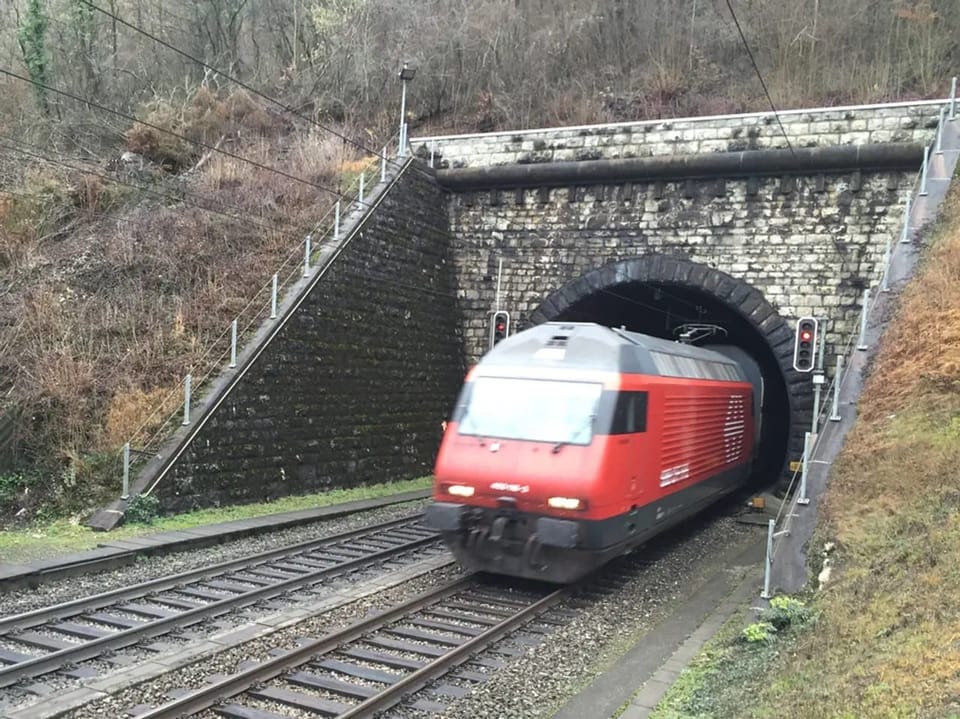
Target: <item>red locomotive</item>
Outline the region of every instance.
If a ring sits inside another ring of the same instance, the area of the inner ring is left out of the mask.
[[[469,373],[441,443],[435,469],[434,501],[426,510],[425,523],[438,530],[461,564],[472,569],[562,583],[570,582],[700,510],[742,485],[750,474],[759,436],[763,387],[759,366],[736,347],[701,348],[589,323],[552,323],[535,326],[498,343]]]

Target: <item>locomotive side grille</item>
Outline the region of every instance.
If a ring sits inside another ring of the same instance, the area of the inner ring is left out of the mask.
[[[741,395],[703,397],[669,396],[665,399],[661,431],[662,442],[661,451],[662,462],[660,484],[665,486],[689,479],[696,479],[722,470],[741,459],[745,448],[745,434],[748,418],[747,399]]]

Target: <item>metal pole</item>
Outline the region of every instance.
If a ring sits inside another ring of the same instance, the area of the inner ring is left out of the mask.
[[[364,201],[365,179],[365,172],[361,172],[359,179],[358,204],[362,205]]]
[[[767,600],[771,597],[770,592],[771,574],[772,570],[774,531],[775,523],[775,519],[768,519],[768,529],[764,567],[764,587],[760,597]]]
[[[305,242],[304,262],[303,275],[304,277],[308,277],[310,265],[311,245],[311,236],[307,235]]]
[[[910,237],[909,230],[912,211],[912,200],[909,195],[906,200],[906,204],[904,214],[904,218],[901,236],[901,243],[910,243]]]
[[[340,230],[340,220],[341,202],[342,201],[338,200],[335,206],[335,215],[334,238],[335,242],[339,240]]]
[[[185,426],[190,424],[190,411],[191,393],[192,375],[188,373],[185,378],[184,409],[183,422],[181,423]]]
[[[386,180],[386,174],[387,154],[388,150],[387,146],[384,146],[381,157],[381,174],[380,181],[383,182]]]
[[[860,333],[857,350],[863,351],[868,349],[865,339],[867,324],[867,319],[869,296],[869,287],[864,290],[862,307]]]
[[[831,416],[829,417],[829,421],[836,422],[842,419],[839,413],[839,403],[840,385],[842,377],[843,365],[843,354],[838,354],[836,362],[836,368],[834,380],[834,390]]]
[[[275,319],[277,316],[277,306],[278,284],[278,275],[274,274],[272,278],[271,299],[271,310],[270,319]]]
[[[408,143],[407,141],[408,133],[408,125],[405,121],[403,124],[403,130],[401,138],[402,156],[405,156]]]
[[[950,120],[954,120],[956,117],[956,107],[957,85],[957,77],[953,76],[951,84],[950,103]]]
[[[797,503],[805,505],[809,504],[809,499],[807,496],[807,483],[808,469],[810,450],[810,441],[811,433],[805,433],[803,456],[801,472],[801,481],[799,491],[799,495]]]
[[[502,256],[498,262],[498,271],[497,286],[495,304],[495,311],[500,311],[500,294],[501,288],[502,266]]]
[[[398,157],[403,157],[405,146],[404,136],[405,132],[405,111],[406,89],[406,80],[402,78],[402,92],[401,101],[400,122],[400,126],[399,130],[400,134],[400,144],[398,150]]]
[[[820,410],[821,388],[821,384],[815,384],[814,389],[814,403],[811,424],[811,432],[815,434],[818,430],[818,422]]]
[[[230,369],[236,367],[237,351],[237,321],[235,318],[231,324],[231,357],[229,365]]]
[[[822,373],[824,368],[825,339],[826,335],[826,328],[828,325],[828,318],[824,318],[820,321],[819,342],[819,350],[816,368],[818,372]]]
[[[126,500],[129,496],[129,481],[130,459],[130,443],[126,442],[123,448],[123,479],[121,499]]]
[[[936,140],[935,153],[939,155],[943,153],[942,144],[943,133],[947,110],[946,106],[942,106],[940,112]]]
[[[922,166],[921,171],[921,183],[919,195],[924,197],[928,194],[926,185],[927,185],[928,168],[929,164],[930,146],[925,146]]]

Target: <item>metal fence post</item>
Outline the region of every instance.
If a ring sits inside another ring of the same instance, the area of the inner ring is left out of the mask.
[[[188,373],[185,378],[184,403],[183,425],[185,426],[190,424],[190,411],[191,395],[192,375]]]
[[[364,203],[365,177],[365,172],[361,172],[359,179],[358,204],[361,205]]]
[[[339,240],[340,232],[340,222],[341,202],[342,201],[338,200],[335,206],[334,238],[335,242]]]
[[[305,239],[304,264],[303,271],[303,276],[307,277],[309,273],[310,266],[311,244],[311,236],[307,235]]]
[[[862,307],[860,333],[857,349],[861,351],[867,350],[868,346],[865,340],[867,324],[867,316],[869,308],[869,287],[864,290]]]
[[[805,432],[803,456],[801,471],[801,480],[797,502],[798,504],[807,505],[810,501],[807,495],[807,484],[808,468],[810,457],[810,444],[811,432]]]
[[[271,289],[271,310],[270,319],[275,319],[277,316],[277,307],[278,285],[278,275],[275,273],[272,278]]]
[[[901,243],[910,243],[910,237],[909,230],[912,211],[912,199],[909,195],[906,200],[906,204],[904,214],[904,218],[901,236]]]
[[[231,357],[229,367],[232,368],[236,367],[237,355],[237,319],[234,319],[231,324]]]
[[[957,77],[953,76],[951,84],[950,103],[950,120],[956,119],[956,106],[957,84]]]
[[[935,152],[938,155],[943,153],[942,144],[944,125],[946,120],[947,106],[942,106],[940,112],[937,130]]]
[[[771,599],[770,588],[773,556],[773,547],[775,519],[768,519],[768,529],[764,567],[764,582],[763,591],[760,598],[767,599]]]
[[[130,462],[130,443],[126,442],[123,448],[123,479],[121,499],[126,500],[129,496],[129,484]]]
[[[386,174],[387,152],[387,146],[384,146],[381,157],[381,174],[380,181],[383,182],[386,180]]]
[[[924,153],[921,171],[921,182],[919,194],[921,196],[925,196],[928,194],[927,189],[927,183],[930,149],[930,145],[924,147]]]
[[[838,354],[836,362],[836,368],[834,380],[834,388],[832,410],[829,420],[833,422],[839,421],[842,419],[839,413],[839,403],[840,385],[842,377],[843,365],[843,354]]]

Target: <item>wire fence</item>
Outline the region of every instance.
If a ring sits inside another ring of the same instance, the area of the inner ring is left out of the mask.
[[[339,201],[324,214],[300,243],[291,247],[272,276],[264,283],[237,314],[236,318],[213,340],[202,354],[192,362],[188,374],[166,393],[117,451],[117,459],[122,465],[123,480],[121,498],[126,499],[129,495],[131,474],[141,470],[150,459],[159,456],[164,445],[179,428],[192,423],[191,409],[202,404],[204,395],[223,372],[236,366],[237,358],[266,321],[275,320],[286,298],[302,279],[311,273],[324,250],[343,239],[342,226],[351,213],[371,211],[371,206],[366,201],[367,191],[386,179],[388,165],[398,167],[406,149],[399,145],[399,131],[391,137],[380,153],[370,153],[363,159],[374,168],[366,166],[340,193],[348,202]],[[387,159],[394,146],[397,150],[396,159]],[[143,494],[148,494],[155,488],[153,483]]]

